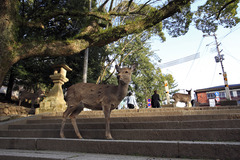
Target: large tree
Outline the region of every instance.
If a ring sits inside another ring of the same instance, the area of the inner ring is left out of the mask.
[[[5,76],[13,64],[22,59],[39,56],[64,56],[76,54],[85,49],[92,46],[103,46],[113,42],[121,38],[134,33],[140,33],[148,29],[152,29],[161,22],[163,22],[163,27],[169,30],[169,33],[174,36],[178,36],[186,33],[192,20],[196,22],[196,27],[206,33],[210,33],[216,30],[218,25],[222,25],[225,27],[231,27],[235,25],[239,22],[236,11],[239,0],[207,0],[203,6],[200,6],[194,15],[191,11],[191,5],[195,0],[174,0],[158,1],[154,0],[142,1],[142,4],[136,4],[133,0],[126,1],[118,0],[92,1],[93,4],[90,12],[85,4],[79,4],[88,1],[70,0],[1,0],[0,3],[0,87]],[[130,15],[133,17],[123,24],[112,23],[113,19],[119,19],[120,20]],[[150,5],[155,8],[149,7]]]

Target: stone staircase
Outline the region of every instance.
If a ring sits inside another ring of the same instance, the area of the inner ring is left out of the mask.
[[[215,159],[240,159],[240,106],[226,106],[222,107],[207,107],[175,108],[146,109],[134,110],[113,110],[111,116],[111,132],[114,140],[104,140],[105,127],[103,115],[102,111],[84,111],[78,116],[77,123],[84,140],[77,139],[69,119],[65,127],[65,139],[60,138],[59,133],[61,122],[61,113],[49,114],[44,114],[0,123],[0,149],[6,150],[39,151],[93,153],[142,156],[168,158]],[[5,160],[13,155],[9,154],[9,156],[4,156]]]

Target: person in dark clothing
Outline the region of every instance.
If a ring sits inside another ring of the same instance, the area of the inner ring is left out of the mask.
[[[157,90],[155,90],[153,95],[152,96],[151,102],[152,108],[161,108],[159,101],[161,101],[159,95],[158,93],[157,95]]]

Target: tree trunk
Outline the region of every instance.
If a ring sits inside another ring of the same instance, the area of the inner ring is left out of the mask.
[[[14,84],[15,77],[13,71],[12,73],[12,69],[10,75],[7,88],[6,99],[9,101],[11,101],[12,93],[13,88]]]
[[[0,3],[0,88],[2,85],[2,81],[3,83],[4,78],[8,71],[14,63],[14,61],[16,62],[17,60],[14,55],[15,55],[14,51],[13,50],[14,44],[16,44],[15,39],[15,32],[14,30],[15,20],[17,13],[16,9],[18,4],[18,1],[16,0],[1,0]]]

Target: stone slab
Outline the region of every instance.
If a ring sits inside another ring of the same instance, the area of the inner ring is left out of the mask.
[[[4,149],[0,149],[0,159],[7,160],[81,160],[79,159],[86,160],[188,160],[190,159],[168,158],[162,158],[146,156],[133,156],[125,155],[107,154],[85,153],[76,152],[50,151],[45,151],[35,150],[37,151],[31,150],[18,150],[14,149],[8,150]]]
[[[225,120],[216,120],[188,121],[165,121],[157,122],[159,121],[141,122],[111,122],[110,125],[111,129],[179,129],[200,128],[240,128],[240,119],[236,119],[230,120],[231,119],[227,119]],[[17,125],[9,125],[8,130],[14,130],[19,129],[23,130],[38,129],[60,129],[61,125],[60,121],[59,123],[36,123]],[[105,123],[103,122],[79,122],[78,124],[78,128],[85,129],[105,129]],[[73,129],[73,125],[69,122],[65,124],[65,129]]]
[[[68,151],[75,152],[101,153],[106,154],[117,154],[134,155],[145,156],[168,157],[177,157],[178,155],[178,143],[176,142],[160,141],[162,142],[148,141],[144,141],[122,140],[90,140],[86,139],[82,140],[70,139],[65,139],[61,140],[57,139],[39,139],[37,142],[37,149],[42,150]],[[171,152],[170,150],[169,148],[171,148]]]
[[[114,139],[121,140],[179,140],[186,141],[184,140],[191,141],[240,141],[240,128],[226,128],[221,129],[217,128],[208,129],[207,127],[202,129],[112,129],[111,132]],[[43,138],[60,138],[59,130],[40,130],[34,129],[36,130],[19,130],[1,131],[0,134],[1,137],[17,137],[22,138],[20,137]],[[105,129],[80,129],[80,132],[85,139],[105,139]],[[66,138],[77,138],[76,134],[75,134],[74,130],[65,130],[64,132]]]
[[[30,138],[11,138],[13,137],[8,138],[0,137],[1,141],[0,146],[1,149],[20,149],[31,150],[36,148],[36,139]]]
[[[179,143],[179,158],[187,156],[188,158],[192,158],[197,157],[203,159],[224,159],[239,160],[240,158],[240,142],[183,142]]]
[[[147,122],[153,121],[151,122],[162,121],[177,121],[202,120],[210,120],[229,119],[240,119],[240,113],[234,113],[230,114],[216,114],[210,115],[212,114],[206,115],[187,115],[169,116],[157,116],[131,117],[112,117],[110,118],[110,122],[144,122],[149,121]],[[62,119],[56,117],[56,119],[49,119],[33,120],[29,120],[28,119],[27,124],[36,123],[40,124],[41,123],[61,123],[62,121]],[[77,121],[78,123],[85,122],[105,122],[105,119],[103,118],[93,118],[95,117],[88,118],[84,118],[78,117]],[[66,123],[70,123],[70,119],[67,119]]]
[[[92,153],[111,154],[122,155],[120,154],[139,156],[145,156],[167,158],[187,158],[210,159],[240,159],[240,153],[239,155],[240,146],[240,142],[206,142],[184,141],[151,141],[129,140],[95,140],[89,139],[81,140],[71,139],[43,138],[35,139],[23,138],[20,143],[29,143],[29,140],[34,141],[35,145],[30,149],[37,151],[51,151],[86,153]],[[22,149],[20,145],[13,145],[10,149]],[[20,139],[11,138],[12,142],[10,143],[18,143]],[[5,138],[0,138],[1,142]],[[6,149],[6,147],[4,148],[1,146],[2,149]],[[6,142],[7,138],[3,141]]]

